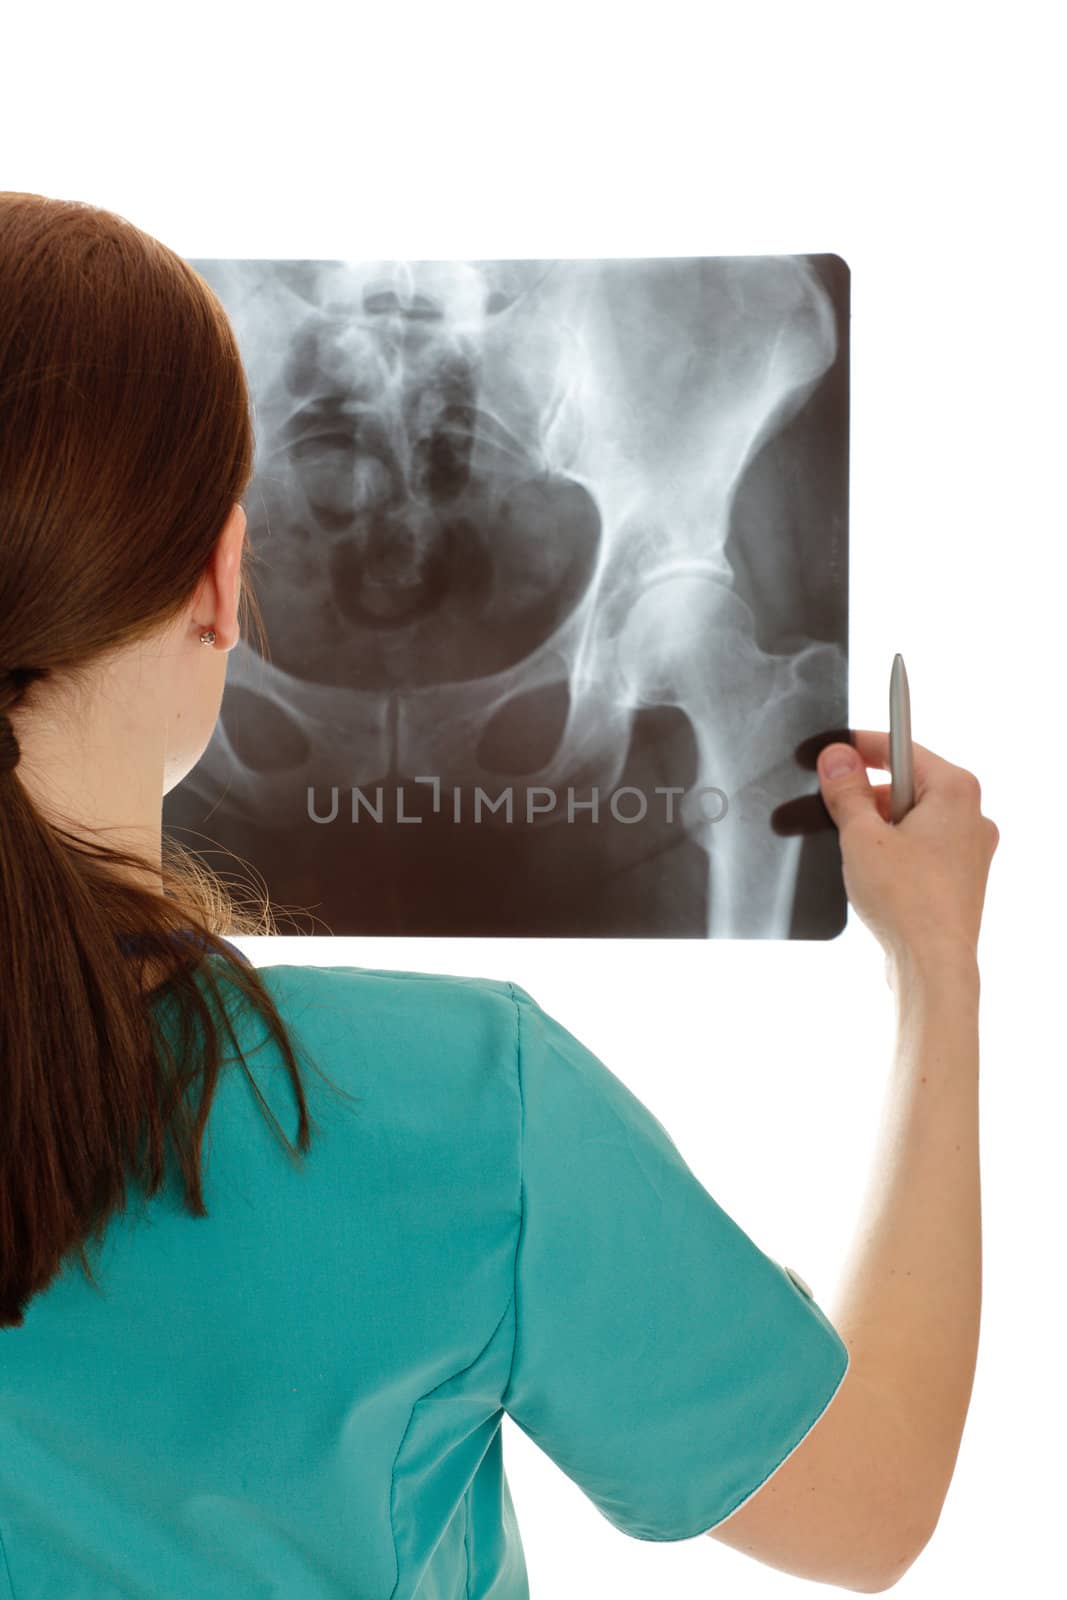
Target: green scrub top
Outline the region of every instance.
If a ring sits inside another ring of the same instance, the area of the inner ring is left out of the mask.
[[[302,1078],[317,1131],[302,1162],[286,1153],[239,1065],[221,1072],[203,1148],[205,1218],[189,1215],[168,1139],[168,1185],[148,1203],[137,1186],[90,1258],[102,1292],[93,1291],[76,1262],[28,1305],[23,1327],[0,1331],[0,1598],[56,1600],[526,1600],[529,1590],[519,1527],[504,1469],[501,1424],[505,1413],[559,1466],[618,1531],[642,1541],[683,1541],[710,1530],[746,1501],[805,1438],[846,1374],[849,1351],[800,1278],[762,1252],[701,1185],[658,1120],[595,1055],[519,986],[505,981],[365,968],[273,965],[258,970],[301,1050],[357,1102],[339,1100],[311,1069]],[[294,1143],[298,1111],[288,1072],[262,1021],[242,1008],[238,1034],[256,1082]],[[211,954],[231,1016],[235,995],[220,957]]]

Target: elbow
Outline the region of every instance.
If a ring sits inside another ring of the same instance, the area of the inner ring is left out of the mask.
[[[876,1575],[849,1586],[852,1591],[858,1593],[883,1593],[893,1588],[915,1563],[928,1543],[934,1531],[932,1526],[929,1531],[917,1541],[901,1542],[895,1553]]]
[[[869,1541],[872,1557],[872,1570],[861,1575],[861,1582],[853,1586],[856,1593],[883,1593],[895,1587],[915,1563],[931,1540],[939,1522],[947,1489],[947,1482],[930,1471],[929,1458],[911,1447],[897,1453],[887,1450],[884,1464],[890,1467],[876,1488],[876,1497],[884,1509],[884,1526],[878,1529],[879,1535]]]

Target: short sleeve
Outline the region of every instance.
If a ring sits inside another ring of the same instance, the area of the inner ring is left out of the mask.
[[[692,1172],[662,1125],[606,1066],[516,984],[511,986],[518,1012],[518,1061],[522,1123],[522,1217],[516,1253],[514,1351],[502,1404],[506,1413],[581,1489],[616,1528],[635,1539],[677,1542],[709,1531],[751,1497],[802,1441],[832,1400],[849,1366],[848,1349],[797,1274],[768,1257],[719,1205]]]

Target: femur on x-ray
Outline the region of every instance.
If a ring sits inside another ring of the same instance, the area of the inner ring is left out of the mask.
[[[477,262],[191,261],[219,296],[235,328],[251,390],[257,442],[255,475],[244,501],[269,658],[243,640],[231,653],[219,725],[198,767],[165,799],[165,829],[218,867],[217,846],[251,867],[294,930],[338,935],[833,938],[846,922],[837,837],[818,796],[817,751],[847,733],[848,267],[837,255]]]

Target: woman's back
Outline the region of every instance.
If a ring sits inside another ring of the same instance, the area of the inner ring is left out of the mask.
[[[503,981],[363,969],[274,966],[259,971],[300,1046],[356,1104],[339,1099],[314,1072],[304,1078],[317,1135],[299,1164],[285,1153],[243,1071],[222,1072],[204,1139],[204,1218],[188,1214],[176,1171],[148,1206],[134,1188],[93,1263],[101,1294],[71,1265],[0,1343],[0,1523],[10,1592],[216,1600],[240,1597],[465,1596],[516,1600],[529,1594],[519,1531],[503,1469],[501,1423],[505,1410],[622,1531],[642,1539],[676,1540],[701,1534],[743,1502],[806,1434],[835,1393],[848,1364],[846,1348],[815,1303],[730,1220],[689,1170],[660,1124],[592,1054],[520,989]],[[259,1088],[291,1138],[297,1114],[289,1079],[262,1025],[241,1020],[238,1035]]]

